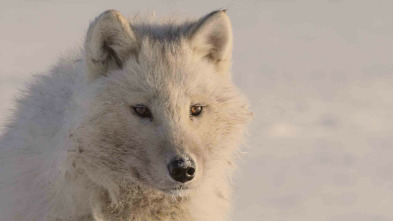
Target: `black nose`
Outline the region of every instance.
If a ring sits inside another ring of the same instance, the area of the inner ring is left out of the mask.
[[[182,158],[177,158],[173,160],[168,164],[168,170],[171,177],[175,180],[179,182],[184,183],[193,179],[195,175],[196,170],[194,161],[190,159],[186,160]]]

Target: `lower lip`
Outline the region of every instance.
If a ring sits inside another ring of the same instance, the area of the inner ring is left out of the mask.
[[[165,189],[165,191],[184,191],[189,190],[189,188],[179,187],[179,188]]]

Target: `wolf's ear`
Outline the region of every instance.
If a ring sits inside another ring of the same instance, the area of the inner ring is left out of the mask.
[[[219,65],[220,62],[227,61],[227,62],[231,59],[232,47],[232,33],[231,24],[229,19],[225,11],[221,10],[222,11],[215,11],[200,19],[192,26],[189,32],[190,41],[192,46],[195,51],[203,56]]]
[[[129,56],[137,53],[138,47],[137,38],[126,19],[118,12],[114,10],[108,10],[97,17],[94,22],[91,23],[86,37],[85,45],[86,61],[88,70],[90,75],[89,78],[93,79],[106,74],[110,70],[122,68],[123,63]]]

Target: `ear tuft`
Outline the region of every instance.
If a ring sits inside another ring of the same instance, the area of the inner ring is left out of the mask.
[[[117,11],[113,10],[109,10],[104,12],[96,18],[94,22],[91,23],[87,34],[85,43],[86,61],[90,76],[89,77],[93,79],[103,75],[106,75],[109,70],[122,68],[122,66],[125,61],[131,54],[137,54],[138,45],[136,36],[126,19]]]
[[[197,21],[197,23],[192,26],[189,32],[190,40],[192,46],[196,52],[201,54],[201,55],[218,64],[223,61],[228,61],[231,59],[232,47],[232,33],[231,24],[225,10],[221,10],[219,11],[215,11],[211,13]]]

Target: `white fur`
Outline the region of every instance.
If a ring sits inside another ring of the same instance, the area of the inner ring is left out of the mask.
[[[106,11],[91,24],[87,35],[84,49],[69,56],[63,57],[45,76],[37,76],[19,100],[14,115],[0,141],[0,220],[10,221],[15,220],[175,220],[215,221],[227,220],[231,194],[229,182],[235,152],[240,144],[244,128],[250,116],[245,99],[233,85],[229,73],[232,44],[230,21],[224,11],[216,11],[196,21],[156,22],[148,20],[131,20],[129,24],[117,11]],[[166,166],[174,156],[189,156],[196,162],[196,178],[182,186],[170,178]],[[152,119],[138,118],[129,106],[143,104],[149,107],[153,115]],[[195,104],[207,105],[199,117],[190,117],[188,108]]]

